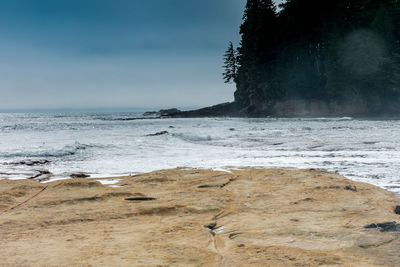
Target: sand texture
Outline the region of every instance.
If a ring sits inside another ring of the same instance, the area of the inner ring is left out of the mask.
[[[118,189],[103,185],[92,179],[73,179],[42,184],[29,180],[0,180],[0,266],[328,266],[400,266],[400,232],[382,232],[377,229],[363,229],[366,224],[395,221],[400,222],[400,216],[393,211],[400,201],[395,194],[368,184],[353,182],[337,174],[316,170],[235,170],[231,173],[223,172],[180,168],[121,178]]]

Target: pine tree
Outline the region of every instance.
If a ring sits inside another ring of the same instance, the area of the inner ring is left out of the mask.
[[[224,81],[229,82],[234,81],[237,86],[235,101],[246,111],[261,109],[268,110],[276,101],[293,99],[322,100],[327,102],[362,103],[373,106],[373,110],[384,109],[386,104],[396,106],[400,112],[400,0],[286,0],[278,12],[272,0],[247,0],[242,23],[240,29],[241,39],[236,55],[231,45],[225,55],[225,66]],[[229,61],[233,54],[236,61],[234,65]]]
[[[224,64],[223,68],[224,68],[223,78],[225,83],[230,83],[235,82],[236,77],[237,73],[237,59],[236,52],[233,46],[232,42],[230,42],[228,48],[225,53],[224,56]]]
[[[276,92],[273,88],[274,67],[274,62],[276,55],[277,36],[279,36],[276,10],[272,0],[248,0],[246,6],[243,18],[243,22],[240,28],[240,32],[242,39],[238,50],[239,66],[237,80],[237,90],[235,93],[235,101],[240,102],[245,106],[250,105],[254,102],[262,101],[273,98]]]

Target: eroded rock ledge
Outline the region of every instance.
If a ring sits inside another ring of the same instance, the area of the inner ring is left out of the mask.
[[[189,169],[174,169],[121,178],[118,189],[102,185],[94,179],[73,179],[43,184],[29,180],[12,181],[0,180],[0,263],[6,266],[396,266],[400,261],[400,242],[399,233],[395,231],[385,232],[364,226],[386,222],[400,222],[400,215],[394,213],[400,201],[397,195],[371,185],[352,182],[339,175],[317,170],[235,170],[231,173]]]
[[[340,103],[333,101],[290,99],[288,100],[265,103],[257,102],[247,105],[243,105],[237,102],[224,103],[199,109],[186,111],[182,111],[175,108],[173,109],[161,110],[157,112],[147,112],[142,115],[148,118],[190,118],[213,117],[258,117],[263,118],[267,117],[286,118],[297,118],[334,117],[345,117],[368,118],[374,117],[389,118],[398,118],[400,113],[400,105],[385,106],[379,109],[375,108],[367,103]]]

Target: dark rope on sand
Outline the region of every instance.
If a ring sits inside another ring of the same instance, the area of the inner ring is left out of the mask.
[[[48,185],[47,185],[43,188],[37,193],[31,197],[15,206],[10,208],[10,209],[3,211],[2,214],[8,212],[17,208],[31,200],[36,197],[41,193],[48,188]]]

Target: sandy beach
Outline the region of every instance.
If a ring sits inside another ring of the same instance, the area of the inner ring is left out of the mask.
[[[30,180],[0,180],[0,266],[397,266],[400,261],[400,239],[397,231],[382,232],[377,228],[365,229],[366,224],[399,221],[400,216],[393,211],[400,202],[398,195],[368,184],[353,182],[337,174],[319,170],[294,170],[264,169],[233,170],[229,172],[179,168],[120,178],[114,187],[103,185],[95,179],[70,179],[43,184]]]

